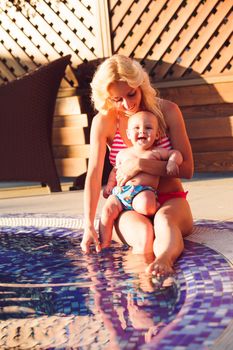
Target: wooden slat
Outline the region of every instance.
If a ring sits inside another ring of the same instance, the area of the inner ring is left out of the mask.
[[[197,118],[201,118],[224,117],[228,117],[233,115],[233,104],[231,103],[227,103],[223,104],[204,105],[194,106],[185,106],[181,107],[181,110],[185,119],[190,118],[194,119]]]
[[[72,62],[66,67],[65,74],[65,76],[62,81],[62,84],[64,80],[68,80],[69,82],[66,87],[70,87],[71,84],[74,87],[78,87],[78,82],[73,70],[71,66]],[[59,85],[62,86],[66,84],[64,84]]]
[[[182,78],[178,80],[160,81],[153,84],[157,89],[171,88],[182,87],[186,86],[187,87],[199,85],[211,85],[215,84],[232,82],[233,80],[233,72],[226,71],[228,72],[217,75],[211,75],[207,76],[205,75],[201,75],[195,78],[190,79],[184,78]]]
[[[232,151],[233,149],[233,137],[223,138],[224,137],[216,139],[217,138],[199,139],[192,139],[191,142],[192,149],[194,153],[208,152],[212,152],[223,151]]]
[[[85,144],[85,137],[84,130],[81,128],[68,127],[64,127],[62,128],[53,128],[52,142],[54,146],[57,145],[81,145]]]
[[[233,104],[231,103],[227,103],[223,104],[204,105],[194,106],[185,106],[181,107],[181,110],[185,119],[190,118],[194,119],[197,118],[201,118],[224,117],[228,117],[233,115]]]
[[[4,78],[8,80],[9,81],[14,80],[15,78],[14,74],[11,71],[8,66],[3,63],[0,60],[0,69],[1,75],[4,71]]]
[[[53,148],[53,152],[54,156],[56,159],[65,158],[83,158],[88,159],[89,157],[90,149],[90,145],[86,144],[85,145],[81,145],[65,146],[54,146]]]
[[[81,4],[82,2],[84,6],[88,8],[91,8],[92,9],[93,4],[93,0],[81,0]]]
[[[112,20],[112,30],[115,31],[119,25],[122,20],[122,19],[125,15],[125,14],[134,2],[134,0],[130,0],[126,1],[122,1],[118,4],[116,4],[116,9],[115,7],[114,11],[117,11],[117,15],[113,15]]]
[[[21,65],[16,61],[12,55],[9,50],[6,49],[4,45],[0,42],[0,51],[1,55],[0,59],[2,59],[6,60],[7,69],[9,69],[15,78],[16,77],[22,75],[25,73],[25,69],[23,69]]]
[[[59,128],[60,127],[70,127],[83,128],[88,126],[87,114],[79,114],[77,115],[71,115],[55,116],[53,120],[53,127]]]
[[[55,161],[57,169],[59,176],[70,177],[80,176],[80,175],[84,174],[87,170],[87,163],[86,159],[82,158],[76,159],[78,158],[67,158],[65,159],[55,159]]]
[[[211,138],[216,138],[216,143],[218,138],[225,137],[233,137],[233,116],[230,117],[221,118],[217,117],[212,117],[210,122],[210,118],[207,118],[187,119],[185,123],[186,123],[186,126],[188,134],[190,139]]]
[[[77,96],[73,96],[69,97],[59,98],[56,100],[55,110],[54,114],[55,116],[64,115],[74,115],[81,114],[79,99],[79,97]]]
[[[76,86],[74,89],[73,87],[63,88],[59,87],[58,94],[57,93],[57,98],[61,98],[75,96],[77,95],[77,91]]]
[[[233,56],[229,61],[228,65],[223,69],[223,73],[226,71],[232,74],[233,74]],[[229,67],[227,67],[228,66],[229,64]]]
[[[214,172],[233,171],[233,151],[225,151],[223,152],[212,152],[194,153],[195,172]]]
[[[233,82],[227,82],[225,83],[218,83],[210,85],[201,85],[186,87],[188,86],[182,87],[174,87],[170,89],[166,89],[160,88],[160,93],[163,98],[176,102],[179,106],[183,106],[202,105],[222,103],[228,102],[229,103],[233,103],[233,96],[232,92],[233,86]]]
[[[109,0],[109,8],[111,12],[117,4],[118,2],[118,0]]]

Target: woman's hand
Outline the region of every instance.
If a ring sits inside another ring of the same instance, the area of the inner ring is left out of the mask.
[[[116,173],[116,178],[118,186],[122,186],[125,185],[126,182],[136,176],[140,171],[138,163],[139,159],[137,158],[132,158],[132,159],[122,162],[121,164],[117,166]]]
[[[90,253],[90,247],[93,242],[95,246],[95,249],[97,253],[101,251],[101,247],[97,232],[96,232],[94,228],[92,228],[84,231],[84,233],[81,244],[81,249],[86,253]]]

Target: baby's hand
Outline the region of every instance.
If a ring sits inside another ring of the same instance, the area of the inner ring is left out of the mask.
[[[114,186],[109,186],[107,184],[103,190],[103,197],[107,199],[111,194],[112,192],[112,190]]]
[[[178,175],[179,173],[179,168],[175,161],[171,160],[169,160],[167,164],[166,169],[168,175]]]

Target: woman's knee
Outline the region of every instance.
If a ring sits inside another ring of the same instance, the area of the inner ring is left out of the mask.
[[[134,210],[129,212],[125,212],[120,215],[118,222],[118,230],[121,236],[123,236],[124,240],[128,245],[132,247],[133,253],[138,254],[143,254],[152,253],[153,251],[154,232],[152,223],[148,218],[135,212]]]
[[[172,215],[167,212],[163,210],[159,210],[156,214],[154,218],[154,226],[156,230],[162,229],[162,230],[171,225],[176,225],[175,219]]]
[[[193,220],[190,208],[189,207],[187,202],[184,202],[180,207],[176,205],[174,207],[169,205],[160,208],[157,212],[154,218],[154,227],[156,232],[158,232],[162,231],[166,229],[170,229],[174,230],[175,229],[179,230],[182,234],[183,236],[187,235],[192,232],[193,224]],[[186,206],[183,204],[187,204]]]

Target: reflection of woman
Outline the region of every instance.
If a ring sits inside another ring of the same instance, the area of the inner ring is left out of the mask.
[[[105,339],[106,349],[121,349],[128,348],[129,344],[135,349],[149,341],[158,333],[161,328],[167,324],[162,322],[169,322],[169,318],[173,312],[177,296],[176,291],[176,287],[173,283],[166,288],[154,289],[143,288],[146,284],[139,275],[143,273],[142,268],[144,264],[143,257],[138,257],[136,265],[132,266],[130,261],[127,260],[132,257],[130,252],[125,254],[123,258],[111,252],[108,252],[101,257],[95,256],[87,256],[87,265],[88,275],[92,281],[90,288],[92,290],[95,303],[95,312],[102,316],[103,322],[108,335]],[[149,277],[144,274],[148,281]]]
[[[129,116],[140,110],[148,110],[157,115],[159,119],[159,126],[162,131],[160,139],[157,143],[157,146],[169,148],[170,145],[181,152],[183,158],[183,162],[179,170],[180,177],[191,178],[193,173],[193,163],[192,154],[182,115],[177,105],[169,101],[159,99],[156,92],[151,85],[147,74],[137,62],[121,55],[114,55],[100,65],[92,81],[92,95],[95,106],[99,113],[94,117],[91,130],[91,149],[87,176],[85,186],[84,204],[85,218],[85,227],[83,239],[81,245],[83,251],[89,252],[91,243],[95,243],[96,251],[100,250],[98,236],[94,228],[94,219],[100,193],[104,161],[107,144],[111,149],[110,158],[113,165],[118,150],[131,145],[126,136],[127,121]],[[161,205],[154,218],[154,228],[148,218],[134,211],[124,211],[115,224],[116,234],[114,238],[131,246],[133,253],[155,255],[155,259],[146,270],[158,274],[170,273],[174,262],[183,250],[183,236],[189,234],[193,224],[191,212],[180,179],[166,173],[166,161],[140,159],[136,158],[122,164],[117,170],[117,180],[119,185],[123,185],[130,179],[141,172],[147,183],[150,176],[160,176],[158,191],[158,200]]]

